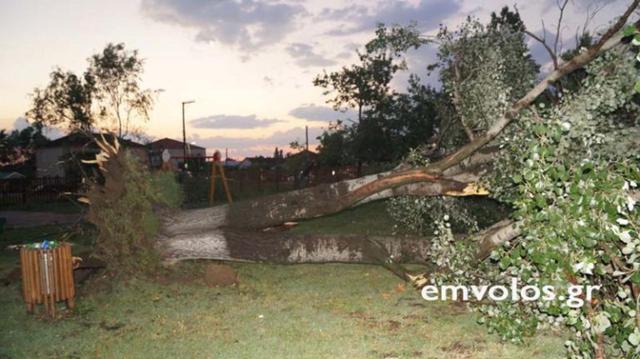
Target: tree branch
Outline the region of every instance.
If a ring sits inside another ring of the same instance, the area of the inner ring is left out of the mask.
[[[544,39],[527,30],[524,30],[524,33],[540,43],[541,43],[548,53],[552,61],[554,66],[554,71],[556,68],[557,70],[559,65],[557,56],[553,49],[548,45]]]
[[[635,0],[620,18],[601,38],[597,43],[586,51],[579,54],[560,66],[541,81],[523,97],[514,103],[510,109],[500,118],[493,125],[484,135],[463,146],[453,153],[445,158],[425,168],[425,172],[436,175],[440,174],[449,167],[453,166],[466,158],[498,136],[505,127],[525,108],[529,107],[539,95],[543,93],[549,85],[557,81],[566,75],[582,67],[592,61],[595,57],[604,52],[619,44],[623,36],[620,31],[630,16],[640,3],[640,0]]]

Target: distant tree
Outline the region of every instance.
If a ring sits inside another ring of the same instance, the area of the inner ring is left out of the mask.
[[[281,150],[277,147],[275,147],[273,158],[276,159],[283,159],[283,151]]]
[[[90,83],[86,78],[79,77],[75,74],[58,68],[50,74],[50,83],[43,89],[36,88],[32,94],[32,108],[25,114],[29,119],[33,120],[40,125],[47,125],[56,126],[61,125],[66,126],[69,131],[74,131],[78,130],[86,132],[90,132],[94,126],[96,121],[92,113],[92,89]]]
[[[404,56],[407,50],[419,47],[426,42],[421,36],[415,25],[404,27],[396,27],[388,28],[380,23],[376,31],[376,37],[365,45],[365,49],[363,53],[358,52],[359,63],[343,68],[339,71],[320,74],[313,81],[314,85],[325,89],[324,95],[334,94],[328,101],[337,110],[356,109],[358,114],[358,121],[362,121],[363,113],[367,108],[374,108],[390,93],[389,84],[396,72],[407,68]]]
[[[5,130],[0,130],[0,167],[4,170],[18,171],[27,176],[33,175],[35,171],[35,159],[34,154],[37,147],[49,142],[49,139],[42,134],[42,127],[36,125],[32,125],[20,130],[14,130],[8,134]]]
[[[353,154],[354,152],[352,148],[353,144],[352,139],[351,132],[349,128],[343,125],[341,121],[330,125],[328,129],[321,134],[318,138],[319,142],[318,153],[318,161],[320,165],[333,167],[336,166],[342,166],[354,163],[355,161]]]
[[[89,60],[90,65],[85,76],[91,87],[93,96],[96,103],[97,113],[104,123],[113,130],[117,129],[118,136],[123,137],[129,133],[132,120],[137,118],[144,121],[149,120],[149,112],[153,104],[152,91],[148,89],[144,90],[140,87],[141,76],[143,72],[143,61],[138,55],[137,50],[130,52],[125,50],[124,44],[108,44],[101,53],[93,55]]]
[[[125,137],[136,130],[133,124],[135,120],[147,121],[153,104],[153,92],[140,86],[141,76],[143,72],[143,61],[135,50],[130,52],[125,49],[124,44],[109,44],[99,53],[88,58],[89,66],[82,76],[58,68],[52,72],[49,84],[43,89],[36,88],[32,95],[32,106],[26,116],[40,125],[64,125],[71,131],[91,132],[98,127],[115,133],[120,137]]]
[[[337,156],[341,146],[347,143],[347,138],[338,139],[348,133],[353,157],[359,165],[365,162],[389,161],[392,151],[391,132],[387,122],[389,115],[393,110],[394,92],[389,85],[396,72],[407,69],[405,55],[408,50],[417,48],[427,42],[414,25],[403,27],[399,26],[388,28],[381,24],[377,28],[375,38],[367,43],[363,52],[358,52],[359,63],[343,68],[339,71],[318,75],[314,80],[314,85],[325,89],[324,94],[332,96],[327,102],[333,105],[336,110],[356,109],[357,119],[353,126],[348,126],[348,130],[338,131],[334,129],[321,136],[322,149],[330,152],[324,159],[330,162],[341,161],[350,156]]]
[[[291,142],[290,141],[289,147],[294,151],[300,152],[301,151],[305,150],[305,145],[301,144],[300,144],[298,140],[296,140]]]
[[[436,126],[439,124],[442,113],[441,108],[447,99],[442,93],[422,83],[419,77],[415,75],[410,75],[409,82],[406,92],[397,94],[394,98],[392,109],[386,123],[386,125],[390,131],[391,151],[389,155],[391,160],[398,160],[405,156],[411,149],[416,148],[424,144],[436,134]]]

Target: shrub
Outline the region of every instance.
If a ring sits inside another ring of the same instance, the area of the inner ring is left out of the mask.
[[[85,201],[90,203],[88,218],[99,230],[95,248],[95,255],[106,262],[108,270],[115,274],[126,274],[143,273],[157,268],[161,259],[154,246],[153,239],[158,232],[160,221],[154,210],[154,206],[176,207],[180,204],[182,196],[178,185],[171,173],[151,174],[132,153],[126,150],[120,150],[118,144],[111,145],[102,140],[98,140],[102,151],[92,163],[97,163],[104,177],[104,183],[94,183],[86,196]]]

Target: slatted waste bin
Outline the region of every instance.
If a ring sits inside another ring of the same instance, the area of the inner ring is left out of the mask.
[[[66,301],[67,308],[73,309],[75,302],[75,291],[73,277],[73,270],[71,244],[64,242],[44,242],[40,244],[23,246],[20,250],[23,292],[24,299],[29,313],[33,313],[36,304],[43,304],[47,315],[55,317],[56,303],[60,301]]]

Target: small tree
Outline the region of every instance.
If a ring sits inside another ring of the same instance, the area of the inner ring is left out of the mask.
[[[365,45],[364,53],[358,52],[359,63],[332,73],[318,75],[314,80],[314,84],[325,89],[324,95],[333,95],[327,102],[332,104],[336,110],[356,109],[357,118],[353,126],[347,126],[349,131],[329,131],[324,136],[324,150],[330,150],[328,145],[346,142],[347,138],[338,140],[337,136],[349,133],[352,154],[360,166],[363,162],[388,161],[394,158],[393,122],[390,118],[394,114],[395,93],[390,86],[391,80],[398,71],[407,69],[405,55],[408,50],[417,48],[427,42],[414,25],[404,27],[398,26],[388,28],[381,24],[377,28],[375,37]]]
[[[52,72],[49,84],[43,89],[36,88],[32,95],[32,106],[26,116],[41,125],[62,125],[72,132],[78,130],[88,133],[99,127],[117,134],[121,138],[135,132],[134,120],[147,121],[153,104],[153,91],[139,87],[143,70],[143,61],[138,55],[137,51],[129,52],[125,50],[124,44],[119,44],[108,44],[101,53],[96,54],[89,58],[89,66],[82,76],[58,68]]]

